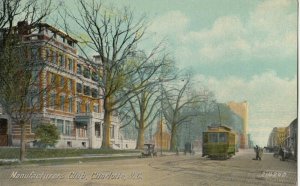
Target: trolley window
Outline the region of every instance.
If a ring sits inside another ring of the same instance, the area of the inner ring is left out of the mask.
[[[226,133],[219,133],[219,142],[223,142],[223,143],[227,142],[227,137]]]
[[[218,141],[218,133],[209,133],[209,137],[208,141],[212,143],[217,143]]]

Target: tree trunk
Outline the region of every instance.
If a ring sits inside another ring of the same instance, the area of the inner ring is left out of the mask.
[[[177,141],[176,137],[177,131],[177,127],[175,126],[174,125],[171,131],[171,140],[170,147],[170,151],[176,151]]]
[[[101,148],[104,149],[111,149],[110,142],[110,132],[111,120],[112,114],[111,107],[110,103],[109,98],[105,98],[107,99],[104,102],[104,123],[103,128],[104,126],[103,133],[102,145]]]
[[[111,118],[111,112],[105,112],[104,115],[104,122],[103,137],[102,144],[101,148],[104,149],[109,149],[111,148],[110,143],[110,134]]]
[[[111,149],[112,147],[110,145],[110,133],[111,119],[112,115],[111,106],[111,98],[108,96],[104,98],[104,113],[103,136],[101,148],[104,149]]]
[[[26,133],[25,128],[25,123],[24,121],[20,121],[21,134],[20,141],[20,160],[22,163],[25,159],[26,143],[26,136],[25,131]]]
[[[138,137],[137,142],[136,149],[143,149],[144,145],[145,141],[144,143],[144,136],[145,128],[144,127],[140,127],[138,130]]]

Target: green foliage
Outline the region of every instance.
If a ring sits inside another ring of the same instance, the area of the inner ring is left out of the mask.
[[[51,124],[41,124],[43,125],[39,125],[36,129],[35,134],[39,144],[44,147],[50,146],[54,146],[57,142],[59,138],[59,131],[58,131],[56,126]]]

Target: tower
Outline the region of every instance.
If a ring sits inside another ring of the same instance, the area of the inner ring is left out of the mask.
[[[248,102],[246,101],[244,101],[240,103],[237,103],[232,101],[228,103],[229,108],[243,120],[243,131],[240,137],[240,147],[243,148],[248,148],[248,132],[249,118],[248,114],[249,114],[248,106]]]

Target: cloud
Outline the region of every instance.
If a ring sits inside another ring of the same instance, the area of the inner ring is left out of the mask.
[[[211,27],[202,28],[194,31],[189,30],[189,23],[191,22],[188,17],[179,11],[174,11],[168,12],[164,15],[155,19],[150,29],[159,35],[163,35],[168,37],[173,48],[176,59],[182,63],[187,63],[191,65],[202,63],[207,64],[226,63],[236,61],[241,58],[244,59],[253,59],[254,61],[275,62],[271,59],[283,59],[292,58],[296,59],[297,35],[297,15],[294,7],[295,5],[292,0],[268,0],[262,2],[251,12],[247,18],[242,20],[238,16],[232,15],[220,17],[215,20]],[[181,50],[189,50],[188,55]]]
[[[207,74],[214,73],[216,77],[205,75],[198,75],[197,79],[205,83],[208,88],[214,92],[219,102],[238,101],[248,100],[250,111],[250,131],[253,135],[254,140],[261,145],[266,145],[268,134],[274,126],[287,126],[297,115],[297,79],[293,75],[294,71],[289,70],[293,64],[296,69],[297,45],[297,17],[296,2],[292,0],[266,0],[258,2],[260,3],[246,16],[242,18],[235,15],[228,15],[219,17],[210,25],[192,30],[189,24],[193,22],[192,17],[189,17],[179,11],[166,12],[163,16],[155,18],[151,29],[159,35],[168,37],[171,43],[170,47],[174,54],[179,66],[183,68],[188,66]],[[248,73],[247,77],[243,78],[243,74]],[[286,79],[282,77],[294,77],[291,79]],[[283,68],[285,64],[289,68]],[[260,74],[253,75],[259,71]],[[234,75],[238,73],[241,77]]]
[[[293,9],[293,5],[295,9],[295,1],[291,0],[268,0],[259,4],[253,12],[251,13],[249,23],[250,26],[255,28],[256,29],[263,31],[275,33],[286,32],[286,30],[296,29],[296,11],[290,11]]]
[[[218,101],[226,103],[233,100],[237,102],[248,101],[249,105],[249,128],[256,143],[260,143],[262,145],[266,145],[269,132],[271,132],[272,128],[276,126],[287,126],[292,120],[296,118],[297,114],[297,78],[287,79],[280,78],[274,71],[269,71],[262,74],[252,76],[252,78],[248,80],[233,76],[222,79],[218,79],[214,77],[209,77],[201,75],[196,76],[196,80],[203,82],[210,90],[214,92]]]
[[[149,31],[153,33],[155,33],[161,36],[167,36],[170,34],[175,35],[182,34],[182,33],[186,28],[189,22],[189,21],[188,17],[181,12],[179,11],[170,11],[168,12],[162,16],[159,16],[153,19],[151,26],[149,27]]]

